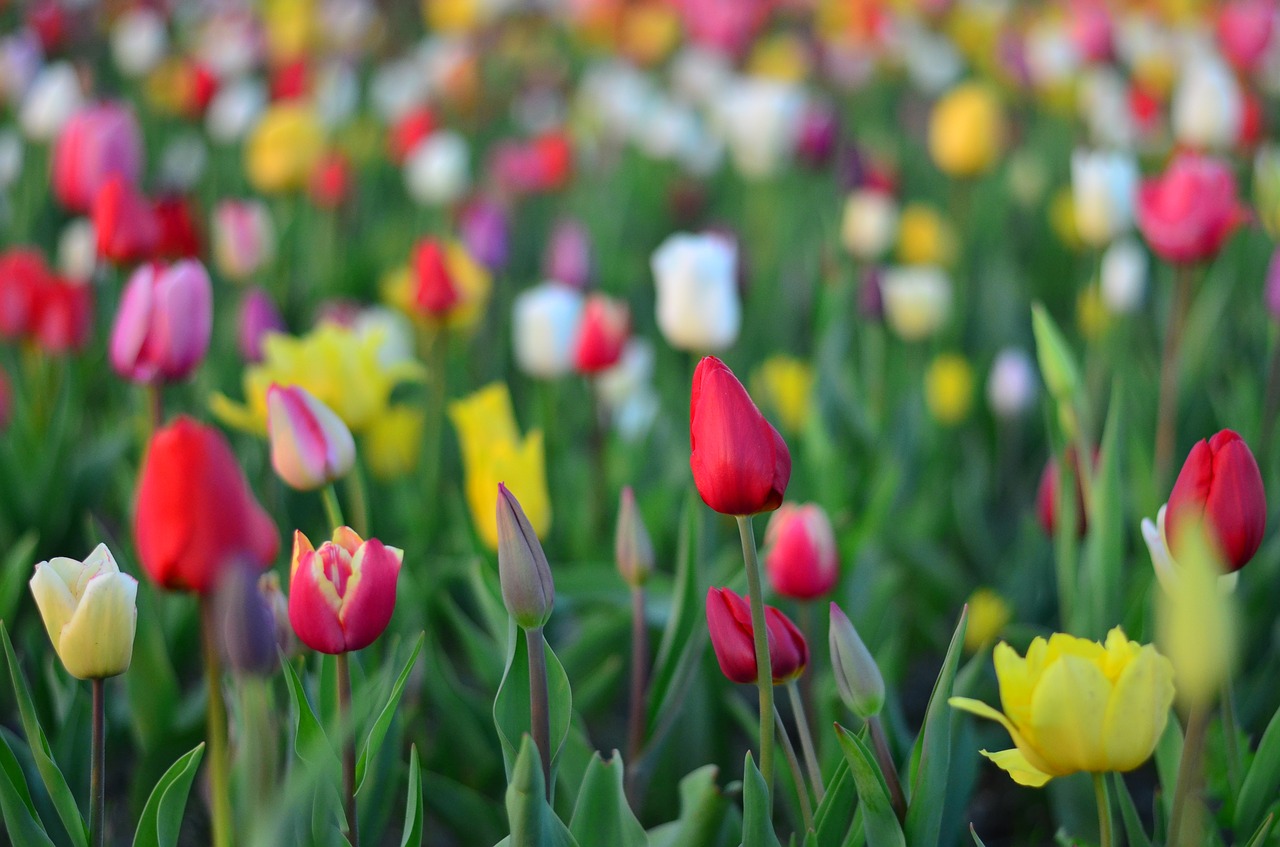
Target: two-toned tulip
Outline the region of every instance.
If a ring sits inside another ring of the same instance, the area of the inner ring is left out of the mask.
[[[317,550],[303,533],[295,531],[288,605],[290,622],[299,639],[311,649],[333,655],[359,650],[375,641],[386,628],[394,611],[397,579],[403,558],[403,550],[383,545],[378,539],[364,540],[349,527],[341,527]]]
[[[744,684],[755,684],[758,678],[754,642],[754,633],[748,601],[730,588],[713,588],[708,589],[706,605],[708,627],[714,651],[722,672],[731,681]],[[807,643],[797,627],[775,607],[765,606],[765,616],[772,682],[781,685],[798,677],[808,664],[809,652]]]
[[[86,213],[91,210],[99,189],[113,176],[121,176],[128,184],[136,184],[142,169],[143,150],[141,130],[131,110],[121,104],[108,102],[85,107],[74,114],[62,128],[52,154],[52,187],[59,201],[71,212]]]
[[[112,367],[123,377],[137,383],[171,382],[185,379],[205,358],[212,330],[212,290],[208,274],[201,263],[195,260],[183,260],[167,267],[157,264],[144,265],[135,270],[124,290],[113,328],[109,350]]]
[[[1266,528],[1267,509],[1265,492],[1257,463],[1247,444],[1233,430],[1222,430],[1209,439],[1199,441],[1191,450],[1176,480],[1167,505],[1167,536],[1174,561],[1179,559],[1179,546],[1187,542],[1181,537],[1189,526],[1201,524],[1227,572],[1237,571],[1250,561],[1260,547]]]
[[[825,510],[815,502],[800,505],[784,504],[771,516],[765,534],[765,567],[773,590],[781,596],[801,600],[810,600],[828,593],[835,585],[839,576],[839,564],[833,529]]]
[[[137,580],[121,572],[106,545],[99,544],[83,562],[68,558],[60,557],[37,564],[30,586],[53,646],[64,666],[71,675],[81,679],[100,679],[124,673],[130,665],[135,634]]]
[[[343,477],[351,470],[355,459],[355,446],[351,431],[336,413],[303,387],[294,385],[283,386],[273,383],[267,391],[268,432],[273,469],[288,485],[299,490],[314,490]]]

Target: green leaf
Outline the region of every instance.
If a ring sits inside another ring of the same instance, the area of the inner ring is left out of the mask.
[[[62,823],[75,847],[88,847],[88,832],[75,800],[60,769],[54,760],[48,740],[38,720],[32,698],[24,675],[19,666],[5,625],[0,621],[0,637],[18,703],[21,721],[26,739],[39,773]]]
[[[405,820],[402,839],[400,847],[418,847],[422,844],[424,821],[423,796],[421,781],[421,768],[415,744],[411,746]],[[422,642],[421,637],[418,643],[419,648]]]
[[[509,780],[519,748],[521,737],[530,731],[530,677],[527,656],[527,633],[510,619],[506,669],[493,704],[493,717],[502,747]],[[568,678],[558,658],[544,638],[544,648],[547,659],[547,667],[552,768],[553,780],[558,755],[568,734],[572,713],[572,694]]]
[[[177,843],[190,789],[203,754],[205,746],[203,742],[178,759],[161,777],[153,789],[141,814],[133,843],[134,847],[174,847]]]
[[[840,847],[847,835],[854,812],[856,800],[856,789],[847,761],[841,759],[830,781],[822,800],[814,814],[813,847]],[[811,842],[806,839],[806,846]]]
[[[1129,847],[1151,847],[1151,842],[1145,832],[1139,815],[1134,802],[1122,774],[1117,772],[1113,775],[1122,818]]]
[[[972,838],[976,846],[977,847],[987,847],[978,835],[972,823],[971,822],[969,829]]]
[[[773,827],[769,790],[750,752],[747,752],[744,766],[743,789],[743,836],[742,847],[782,847]]]
[[[39,847],[55,847],[47,834],[35,808],[19,763],[3,734],[0,732],[0,811],[11,843]]]
[[[670,615],[662,635],[651,675],[647,722],[650,733],[654,733],[664,715],[674,711],[674,704],[688,688],[680,683],[696,663],[704,644],[698,624],[702,613],[698,587],[695,551],[698,545],[700,500],[694,489],[689,490],[681,517]]]
[[[1259,826],[1247,843],[1246,847],[1263,847],[1270,833],[1274,823],[1274,815],[1268,815]]]
[[[859,796],[864,817],[866,839],[868,847],[905,847],[907,842],[900,824],[894,812],[885,780],[871,752],[859,737],[837,723],[835,728]]]
[[[717,838],[729,806],[728,800],[717,784],[718,768],[714,765],[707,765],[687,774],[679,783],[680,813],[679,819],[652,829],[649,834],[651,847],[713,847],[717,842]]]
[[[1072,403],[1080,387],[1080,374],[1071,350],[1060,330],[1041,303],[1037,302],[1032,305],[1033,330],[1039,364],[1045,384],[1053,398],[1060,403]]]
[[[34,555],[38,537],[34,531],[29,531],[15,541],[5,555],[0,567],[0,620],[12,620],[33,570],[35,559]]]
[[[1117,377],[1112,394],[1112,400],[1095,470],[1092,477],[1092,500],[1087,522],[1088,534],[1083,552],[1082,573],[1083,584],[1078,595],[1092,602],[1090,619],[1082,632],[1098,638],[1103,637],[1107,628],[1120,619],[1119,601],[1124,597],[1124,586],[1121,568],[1125,560],[1124,553],[1123,494],[1120,475],[1122,418],[1121,383]]]
[[[530,737],[525,734],[515,760],[506,795],[506,804],[511,833],[509,841],[510,847],[578,847],[577,841],[556,815],[546,800],[546,785],[538,752]]]
[[[1156,747],[1155,757],[1159,783],[1168,789],[1159,793],[1155,809],[1163,811],[1163,816],[1157,816],[1155,831],[1159,833],[1163,824],[1167,824],[1171,817],[1174,792],[1171,787],[1176,786],[1183,747],[1183,732],[1175,710],[1171,709],[1165,729]]]
[[[919,749],[905,824],[905,836],[912,847],[933,847],[938,843],[942,817],[946,800],[952,742],[952,730],[955,714],[947,704],[962,653],[967,621],[967,606],[962,611],[929,702],[923,727],[917,743]]]
[[[386,702],[374,723],[360,751],[356,767],[356,794],[359,794],[364,785],[368,763],[377,753],[393,720],[407,682],[425,641],[425,632],[421,632],[409,657],[393,685]]]
[[[1242,783],[1236,799],[1234,822],[1235,831],[1241,833],[1255,831],[1267,810],[1280,794],[1280,708],[1272,718],[1263,734],[1256,753]]]
[[[597,752],[592,757],[583,779],[570,825],[570,831],[582,847],[646,847],[649,843],[647,834],[628,805],[624,788],[624,767],[620,754],[615,750],[612,757],[607,763]]]
[[[282,656],[281,662],[290,698],[291,708],[294,714],[294,749],[299,758],[316,768],[321,768],[333,778],[337,777],[339,764],[337,756],[307,697],[304,687],[291,661]]]

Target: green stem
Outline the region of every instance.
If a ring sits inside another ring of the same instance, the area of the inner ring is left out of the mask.
[[[359,847],[358,815],[355,778],[356,768],[355,729],[351,722],[351,707],[352,693],[348,657],[348,653],[341,653],[336,656],[337,695],[339,724],[342,729],[343,745],[342,763],[345,812],[347,827],[347,839],[352,847]]]
[[[646,692],[649,658],[648,631],[645,615],[646,607],[646,598],[643,586],[636,586],[631,589],[632,609],[631,665],[630,688],[630,708],[628,738],[628,763],[631,767],[630,774],[638,772],[637,764],[645,741],[646,717],[647,710]]]
[[[352,513],[351,526],[363,539],[369,536],[368,513],[368,503],[364,475],[358,460],[345,479],[345,488]]]
[[[232,812],[229,790],[229,766],[226,710],[222,690],[222,676],[217,635],[217,621],[211,596],[200,598],[200,612],[208,697],[207,705],[209,765],[209,783],[211,795],[211,804],[213,847],[233,847]]]
[[[812,806],[802,770],[793,745],[788,734],[780,713],[775,710],[775,724],[785,758],[791,772],[800,806],[800,810],[805,832],[814,830]]]
[[[163,425],[164,417],[164,401],[162,384],[158,382],[152,382],[147,385],[149,425],[149,437]]]
[[[1192,296],[1194,273],[1192,267],[1183,265],[1175,268],[1175,287],[1174,300],[1170,308],[1161,362],[1155,448],[1154,467],[1158,488],[1162,488],[1169,471],[1176,439],[1178,380],[1178,361],[1180,344]]]
[[[1092,774],[1097,805],[1100,833],[1100,847],[1112,847],[1113,841],[1113,826],[1109,795],[1105,780],[1105,773],[1096,772]]]
[[[322,498],[329,525],[335,530],[346,525],[334,485],[330,482],[321,489]]]
[[[1198,843],[1199,817],[1198,810],[1192,810],[1199,805],[1199,799],[1194,796],[1198,789],[1201,773],[1205,735],[1209,718],[1209,708],[1198,705],[1191,708],[1187,724],[1172,805],[1169,833],[1166,841],[1167,847],[1193,847]]]
[[[1232,791],[1238,791],[1243,781],[1241,770],[1242,765],[1238,742],[1239,728],[1231,674],[1229,673],[1223,681],[1221,695],[1221,715],[1223,726],[1224,744],[1227,761],[1228,778]]]
[[[787,688],[796,723],[802,749],[813,790],[817,802],[821,803],[824,795],[825,789],[812,736],[803,701],[798,687],[795,681],[787,682]]]
[[[102,847],[105,843],[105,739],[104,714],[104,679],[92,679],[92,720],[90,810],[90,840],[93,847]]]
[[[737,516],[747,578],[757,673],[757,686],[759,694],[760,734],[760,770],[769,793],[771,810],[772,805],[774,741],[773,722],[774,702],[771,664],[761,582],[761,570],[755,543],[751,516]]]
[[[873,750],[890,794],[891,803],[900,823],[905,823],[907,811],[906,799],[882,723],[878,715],[873,715],[867,719],[868,732],[872,741]]]
[[[526,630],[526,638],[530,675],[530,695],[531,729],[534,742],[539,751],[541,760],[547,797],[549,802],[552,794],[549,701],[544,635],[541,626]]]

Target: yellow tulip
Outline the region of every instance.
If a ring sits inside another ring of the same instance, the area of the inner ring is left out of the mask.
[[[953,229],[947,221],[935,208],[919,203],[911,203],[904,208],[899,219],[898,248],[898,257],[903,264],[949,265],[956,256],[956,237]]]
[[[423,410],[402,404],[391,407],[384,413],[376,417],[365,433],[362,444],[364,457],[373,476],[385,480],[405,476],[413,472],[417,467],[421,451],[422,436],[425,423],[425,414]]]
[[[53,646],[68,672],[79,679],[100,679],[122,674],[130,665],[135,634],[137,581],[131,576],[121,573],[112,555],[101,543],[83,562],[61,557],[37,564],[30,586]]]
[[[464,33],[476,28],[484,22],[487,15],[484,8],[486,4],[478,0],[422,0],[422,10],[428,29],[435,32],[450,33]]]
[[[265,25],[268,50],[273,62],[284,64],[303,58],[310,49],[316,38],[319,17],[314,0],[270,0],[263,6],[263,20]]]
[[[991,588],[983,587],[974,591],[967,600],[968,610],[968,623],[965,634],[965,649],[971,652],[975,652],[996,639],[1012,617],[1011,610],[1002,596]]]
[[[551,509],[545,470],[545,456],[542,431],[533,430],[521,440],[512,408],[509,392],[505,384],[499,382],[488,385],[470,396],[449,404],[449,414],[457,432],[463,459],[466,498],[478,534],[487,546],[496,551],[498,543],[497,520],[493,504],[499,483],[504,483],[518,499],[535,533],[540,537],[544,537],[551,523]]]
[[[782,427],[790,433],[797,433],[803,430],[811,414],[813,388],[815,379],[812,368],[802,360],[780,355],[766,360],[757,370],[753,381],[756,396],[762,399],[775,412]]]
[[[972,367],[963,356],[956,354],[940,354],[930,365],[925,375],[925,399],[929,411],[938,422],[947,425],[958,424],[967,417],[972,406],[975,381]]]
[[[245,148],[245,161],[248,179],[254,188],[264,193],[274,193],[300,189],[306,186],[314,169],[324,152],[323,130],[314,112],[305,105],[287,103],[273,106],[264,113],[248,139]]]
[[[929,126],[929,147],[933,159],[940,170],[952,177],[973,177],[987,170],[994,164],[1002,149],[1005,132],[1005,120],[1001,106],[994,91],[981,83],[962,83],[943,96],[934,107]]]
[[[461,242],[451,241],[444,245],[445,263],[459,296],[459,302],[441,319],[424,315],[414,304],[414,280],[412,270],[407,266],[396,267],[381,282],[382,299],[389,305],[407,315],[422,327],[432,329],[464,330],[474,327],[485,313],[492,289],[492,278],[490,272],[472,256]]]
[[[995,648],[994,661],[1004,713],[976,700],[952,696],[950,706],[1002,723],[1016,747],[992,753],[980,751],[1020,784],[1039,788],[1054,777],[1083,772],[1131,771],[1149,759],[1165,727],[1174,696],[1173,665],[1152,646],[1129,641],[1119,626],[1109,633],[1104,644],[1060,633],[1033,640],[1024,659],[1004,641]]]
[[[386,364],[379,359],[384,335],[376,331],[363,334],[325,321],[305,336],[297,337],[270,333],[264,340],[262,362],[247,368],[243,377],[245,403],[237,403],[217,392],[213,395],[210,406],[215,416],[228,426],[265,435],[267,416],[267,391],[273,383],[301,386],[335,412],[354,433],[361,434],[387,413],[392,392],[401,383],[424,380],[425,370],[418,362],[408,361]]]
[[[792,34],[783,34],[769,37],[759,42],[753,50],[748,63],[748,69],[751,74],[779,80],[783,82],[802,82],[810,75],[810,65],[808,47],[800,38]]]
[[[665,58],[680,41],[680,19],[676,10],[660,3],[641,3],[627,8],[624,12],[621,24],[622,51],[643,65],[653,65]]]

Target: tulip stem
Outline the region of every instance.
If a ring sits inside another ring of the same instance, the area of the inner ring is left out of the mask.
[[[760,567],[754,536],[751,516],[737,516],[747,578],[757,673],[757,684],[759,695],[760,729],[760,770],[768,790],[771,810],[772,806],[774,736],[772,716],[774,712],[772,670],[762,591]]]
[[[878,715],[872,715],[866,720],[869,735],[872,741],[874,754],[880,767],[890,794],[891,803],[900,823],[906,823],[907,805],[899,777],[882,723]]]
[[[1100,847],[1112,847],[1113,841],[1113,826],[1109,795],[1105,780],[1105,773],[1096,772],[1092,774],[1098,811],[1100,834]]]
[[[90,840],[93,847],[102,847],[105,843],[105,738],[104,715],[104,680],[100,678],[92,679],[92,722],[90,800]]]
[[[539,751],[543,771],[547,801],[552,798],[549,700],[544,634],[541,626],[526,630],[526,641],[527,645],[530,677],[530,695],[531,729],[534,742]]]
[[[787,682],[787,689],[795,719],[803,753],[816,801],[821,804],[825,792],[825,788],[820,770],[815,747],[804,705],[799,689],[795,681]]]
[[[346,525],[335,487],[331,482],[321,489],[322,497],[328,521],[334,531]]]
[[[806,832],[813,830],[813,812],[809,794],[809,790],[804,781],[804,776],[793,745],[788,734],[780,713],[775,708],[775,718],[776,730],[779,736],[784,755],[788,763],[796,789],[803,825]]]
[[[351,527],[363,538],[369,536],[367,494],[364,475],[359,462],[355,462],[351,470],[345,479],[345,485],[349,504],[353,513]]]
[[[648,632],[645,614],[646,608],[646,596],[643,586],[636,586],[631,589],[632,618],[629,733],[628,731],[628,759],[633,777],[630,781],[631,793],[636,792],[634,775],[638,774],[637,764],[645,741],[646,717],[646,693],[649,657]],[[634,806],[637,798],[633,796],[629,798]]]
[[[1158,488],[1162,488],[1169,471],[1176,438],[1179,347],[1191,300],[1194,277],[1191,266],[1178,266],[1175,270],[1175,289],[1174,300],[1170,307],[1161,363],[1154,465]]]
[[[352,724],[352,692],[348,657],[348,653],[339,653],[336,657],[336,676],[339,724],[342,729],[343,745],[342,763],[345,811],[347,826],[347,839],[352,847],[359,847],[358,822],[357,821],[355,728]]]
[[[1198,806],[1199,800],[1192,795],[1199,789],[1205,736],[1210,713],[1207,707],[1193,706],[1190,712],[1184,737],[1183,746],[1172,804],[1169,832],[1166,844],[1170,847],[1190,847],[1198,843],[1199,817],[1192,807]]]
[[[146,388],[148,400],[148,410],[150,430],[152,434],[163,425],[164,415],[164,407],[163,388],[161,383],[154,381],[149,383]]]
[[[209,762],[213,847],[232,847],[232,810],[229,791],[229,768],[226,707],[223,699],[221,667],[217,637],[217,619],[214,612],[212,596],[203,596],[200,601],[201,624],[208,700],[207,707]]]

